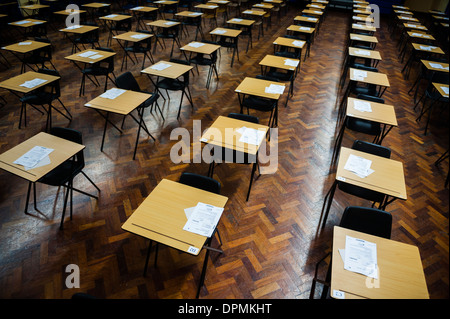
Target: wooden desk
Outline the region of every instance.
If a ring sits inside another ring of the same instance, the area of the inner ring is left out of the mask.
[[[302,16],[296,16],[294,19],[294,23],[296,23],[298,25],[303,25],[315,27],[319,21],[319,19],[314,17]]]
[[[72,43],[72,54],[76,52],[76,50],[82,51],[78,46],[74,38],[74,37],[89,34],[87,33],[92,32],[99,29],[99,27],[97,26],[81,25],[77,25],[75,26],[68,27],[66,28],[58,30],[62,32],[63,32]]]
[[[107,27],[109,31],[109,35],[107,41],[107,46],[109,46],[111,42],[112,37],[114,34],[115,27],[117,24],[122,23],[127,20],[130,20],[130,26],[129,30],[131,30],[131,21],[132,17],[131,15],[115,14],[108,14],[110,15],[103,16],[99,18],[100,20],[104,21],[106,27]],[[115,34],[116,36],[118,33]]]
[[[300,59],[289,59],[284,57],[271,55],[267,55],[258,63],[261,67],[261,74],[265,74],[272,68],[290,71],[292,75],[289,80],[290,84],[288,92],[288,98],[293,95],[294,87],[294,80],[300,68]],[[286,64],[288,62],[291,64],[297,64],[297,66],[290,65]],[[288,99],[286,99],[287,104]]]
[[[407,29],[417,30],[428,31],[428,29],[424,26],[420,24],[408,23],[403,23],[404,28]]]
[[[242,32],[242,30],[231,29],[227,28],[216,28],[210,32],[210,34],[215,40],[218,36],[219,38],[218,42],[221,46],[226,47],[233,48],[233,50],[231,62],[231,68],[233,65],[235,54],[239,60],[238,44],[239,36]],[[225,38],[229,38],[228,42]]]
[[[403,166],[402,162],[351,149],[345,147],[341,147],[339,160],[337,166],[337,170],[334,182],[326,196],[319,221],[319,227],[322,222],[322,229],[325,228],[327,218],[338,182],[343,182],[369,190],[381,193],[386,196],[380,206],[383,211],[388,205],[397,199],[407,200],[407,196],[406,189]],[[372,161],[370,168],[375,172],[365,177],[360,177],[354,173],[343,168],[351,154]]]
[[[355,43],[359,42],[363,42],[367,43],[372,50],[375,49],[375,48],[378,43],[378,41],[376,37],[374,36],[369,36],[360,34],[350,33],[349,36],[350,41],[349,46],[351,46],[355,45]]]
[[[245,95],[250,95],[270,99],[276,101],[276,104],[273,116],[272,125],[269,119],[269,126],[272,127],[277,126],[278,122],[278,101],[282,94],[274,93],[267,93],[265,89],[271,85],[278,85],[285,86],[285,84],[280,82],[275,82],[253,78],[251,77],[246,77],[238,86],[235,91],[238,95],[241,110],[240,113],[243,113],[243,100],[245,97]]]
[[[212,72],[215,71],[218,80],[218,72],[216,66],[217,55],[217,51],[220,49],[220,45],[216,45],[212,44],[193,41],[186,45],[180,48],[183,53],[185,57],[190,63],[194,63],[202,65],[203,55],[209,55],[210,57],[207,64],[211,65],[210,66],[209,71],[207,77],[206,88],[209,88],[210,81],[212,76]],[[195,53],[196,57],[192,60],[192,54]],[[189,56],[188,58],[185,52],[189,52]],[[213,57],[215,54],[215,58]]]
[[[25,72],[25,67],[27,66],[34,71],[36,71],[32,66],[28,64],[25,58],[27,54],[31,54],[35,51],[52,45],[50,43],[42,42],[31,40],[26,40],[18,43],[12,44],[1,48],[10,52],[22,62],[21,73]]]
[[[32,184],[36,183],[41,178],[67,160],[85,148],[85,146],[54,136],[44,132],[41,132],[5,152],[0,155],[0,168],[24,179],[30,182],[29,183],[26,203],[24,212],[27,213],[29,197]],[[17,159],[29,151],[36,146],[42,146],[48,148],[54,149],[48,156],[50,160],[50,164],[40,166],[40,162],[33,168],[26,171],[22,165],[14,164]]]
[[[380,299],[429,299],[429,296],[422,263],[418,248],[415,246],[355,231],[336,226],[334,226],[333,237],[332,267],[331,274],[331,296],[334,296],[334,291],[344,292],[345,299],[361,298]],[[365,240],[376,244],[377,254],[377,264],[379,272],[379,276],[376,280],[354,272],[344,269],[344,262],[339,252],[339,249],[345,249],[346,236]]]
[[[206,252],[201,276],[196,295],[198,298],[200,290],[203,285],[210,248],[211,243],[211,239],[182,229],[188,220],[185,214],[184,209],[196,206],[198,202],[209,204],[218,207],[225,207],[228,198],[224,196],[216,194],[165,179],[163,179],[133,213],[122,226],[123,230],[150,240],[149,249],[149,253],[153,241],[190,254],[198,256],[202,248],[206,248]],[[148,263],[148,254],[144,270],[145,275]]]
[[[402,21],[406,21],[419,23],[419,20],[416,18],[409,16],[403,16],[399,15],[401,16],[397,16],[398,20]]]
[[[121,70],[123,69],[124,63],[127,69],[127,59],[130,58],[135,65],[135,62],[128,52],[127,47],[129,41],[134,45],[144,41],[151,41],[151,38],[155,35],[151,34],[132,31],[122,33],[112,37],[117,40],[120,46],[124,51],[124,55],[122,61]],[[144,67],[145,60],[147,56],[152,64],[154,61],[150,51],[150,43],[147,51],[141,51],[144,55],[141,68],[145,68]],[[138,53],[135,50],[134,53]],[[124,44],[121,43],[124,42]]]
[[[417,122],[419,122],[422,116],[426,113],[428,113],[427,123],[426,124],[424,132],[424,135],[428,134],[427,133],[432,111],[435,104],[439,102],[446,103],[448,106],[449,100],[449,86],[448,84],[438,83],[432,82],[433,88],[431,89],[437,92],[437,96],[432,101],[429,105],[425,106],[425,103],[424,103],[420,114],[416,119]]]
[[[90,14],[93,20],[95,20],[95,15],[96,11],[100,12],[100,9],[106,9],[101,11],[103,12],[107,11],[106,12],[110,10],[111,4],[107,3],[103,3],[93,2],[92,3],[82,4],[82,6],[86,8],[89,12],[90,10]]]
[[[49,5],[35,4],[30,5],[20,6],[20,8],[24,16],[33,16],[35,11],[37,11],[41,9],[49,8]],[[31,11],[31,13],[28,12]]]
[[[425,52],[433,53],[438,54],[445,54],[445,52],[439,47],[435,46],[427,45],[416,43],[412,43],[414,50]]]
[[[304,46],[306,43],[306,41],[295,39],[288,38],[284,37],[277,37],[273,43],[274,47],[274,54],[276,54],[277,50],[277,48],[284,47],[289,49],[294,49],[294,53],[289,55],[296,55],[294,56],[291,57],[301,59],[302,50]]]
[[[368,26],[364,24],[352,23],[352,29],[355,31],[358,31],[369,32],[373,34],[376,30],[376,28],[372,26]],[[352,32],[354,33],[356,32]]]
[[[189,65],[181,64],[172,62],[164,61],[160,61],[155,64],[141,71],[141,73],[147,74],[148,77],[156,89],[159,94],[165,99],[160,90],[158,86],[159,78],[162,77],[174,80],[184,75],[190,71],[193,67]],[[189,90],[189,86],[186,86],[187,91],[183,89],[181,96],[178,112],[177,118],[181,117],[180,116],[181,108],[184,95],[186,95],[191,105],[192,109],[194,108],[192,98]],[[162,65],[160,64],[170,65],[170,66],[161,70],[156,69]],[[156,81],[153,80],[152,76],[156,76]]]
[[[349,47],[349,53],[348,53],[350,57],[362,59],[367,60],[372,65],[370,66],[376,67],[378,64],[382,59],[380,54],[379,51],[371,50],[367,50],[353,47]]]
[[[350,69],[350,80],[352,81],[356,81],[368,84],[371,84],[379,86],[380,88],[378,96],[381,97],[386,89],[391,86],[390,85],[387,75],[383,73],[377,72],[365,71],[368,77],[360,78],[355,75],[355,71],[357,72],[362,70],[351,68]]]
[[[108,122],[114,126],[121,134],[122,132],[116,125],[109,120],[109,114],[114,113],[126,116],[126,115],[130,115],[135,122],[139,125],[133,157],[134,161],[141,127],[145,130],[148,135],[154,140],[156,139],[149,133],[143,119],[143,113],[144,109],[138,110],[138,115],[139,119],[137,119],[130,113],[140,106],[152,96],[152,94],[138,92],[127,90],[123,90],[123,93],[113,99],[102,97],[109,92],[108,91],[99,96],[85,104],[86,107],[96,110],[105,120],[101,146],[100,150],[103,151],[106,130]],[[107,114],[105,116],[99,111],[103,111]],[[109,91],[114,90],[118,90],[116,89],[110,89]]]

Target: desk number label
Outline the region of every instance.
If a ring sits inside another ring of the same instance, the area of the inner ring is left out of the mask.
[[[191,246],[190,246],[187,251],[189,253],[193,254],[197,254],[199,250],[198,248]]]
[[[337,290],[333,290],[333,297],[337,299],[345,299],[345,293],[341,291]]]
[[[345,182],[346,179],[343,177],[340,176],[336,177],[337,180]]]

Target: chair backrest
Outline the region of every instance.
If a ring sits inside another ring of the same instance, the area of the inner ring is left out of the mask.
[[[220,182],[217,181],[212,178],[194,173],[191,173],[185,172],[181,174],[179,182],[183,184],[201,189],[207,191],[218,194],[220,194],[220,189],[221,187]]]
[[[50,134],[79,144],[83,144],[82,141],[82,133],[79,131],[73,129],[60,127],[52,127],[50,130]],[[84,156],[83,150],[82,150],[76,154],[75,157],[76,168],[78,169],[82,169],[85,165]]]
[[[379,156],[386,158],[390,158],[391,152],[391,150],[387,147],[365,141],[355,140],[353,144],[352,149],[353,149],[371,154]]]
[[[140,87],[138,83],[134,77],[131,72],[127,71],[116,78],[116,84],[118,88],[126,90],[130,90],[134,91],[139,92],[141,91]]]
[[[258,124],[259,122],[259,118],[251,115],[238,113],[230,113],[229,112],[228,117],[233,118],[239,120],[245,121]]]
[[[106,68],[107,68],[109,72],[115,71],[114,70],[114,56],[111,56],[103,61],[96,63],[98,67],[100,67],[105,63],[107,64]],[[110,52],[114,52],[114,50],[110,48],[106,47],[97,47],[94,49],[98,50]]]
[[[184,60],[175,58],[170,58],[169,62],[172,62],[186,65],[190,65],[189,61]],[[185,72],[183,75],[183,83],[186,88],[189,84],[189,76],[190,72]]]
[[[361,99],[373,102],[378,103],[384,104],[386,102],[382,98],[369,95],[365,94],[358,94],[357,97],[357,99]]]
[[[50,85],[44,87],[44,88],[47,87],[51,88],[53,95],[54,93],[56,97],[59,98],[61,94],[60,85],[60,80],[58,79],[57,81],[53,81]],[[44,68],[40,68],[39,70],[38,68],[38,73],[40,73],[59,77],[60,75],[58,71]]]
[[[349,229],[384,238],[390,239],[392,227],[392,215],[388,212],[374,208],[354,206],[345,207],[339,226]]]

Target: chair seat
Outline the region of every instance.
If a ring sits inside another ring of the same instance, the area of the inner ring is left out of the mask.
[[[348,117],[346,123],[346,127],[350,129],[351,130],[371,135],[379,135],[381,132],[381,127],[380,123],[361,119],[350,117]]]
[[[66,161],[38,180],[38,182],[53,186],[58,186],[62,185],[66,183],[70,180],[71,175],[75,176],[76,175],[81,172],[82,168],[81,166],[77,167],[74,165],[72,160]]]
[[[96,76],[107,75],[112,71],[108,69],[99,67],[93,67],[91,68],[87,68],[82,70],[83,75],[84,74],[87,74]]]
[[[57,98],[54,94],[46,92],[37,92],[32,94],[28,94],[20,98],[21,103],[25,103],[33,105],[39,105],[50,104],[51,102]]]
[[[269,99],[265,99],[253,96],[250,96],[243,99],[242,105],[245,107],[262,111],[271,111],[274,107],[275,105],[274,101],[273,101]]]
[[[266,75],[270,77],[272,77],[277,79],[280,81],[290,81],[292,78],[293,73],[275,71],[268,71]]]
[[[166,78],[158,82],[157,82],[156,86],[159,88],[167,90],[172,90],[174,91],[179,90],[183,90],[184,86],[184,83],[177,80],[169,79]]]
[[[295,59],[299,59],[299,54],[295,52],[283,51],[277,51],[279,52],[275,52],[275,56],[279,56],[289,58]]]

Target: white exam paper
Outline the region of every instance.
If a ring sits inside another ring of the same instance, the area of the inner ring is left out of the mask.
[[[217,207],[204,203],[198,202],[197,206],[193,209],[183,229],[184,230],[208,237],[211,237],[216,226],[220,218],[224,208]]]
[[[171,67],[171,65],[170,64],[162,63],[157,63],[159,64],[152,65],[150,68],[160,71],[161,71],[169,67]]]
[[[350,171],[354,173],[358,176],[362,178],[364,178],[374,172],[375,171],[370,168],[372,161],[356,155],[350,154],[344,167],[344,169]]]
[[[16,160],[12,163],[24,166],[25,170],[28,170],[36,167],[38,163],[46,157],[53,151],[53,149],[44,147],[42,146],[34,146],[34,147]],[[43,165],[38,165],[41,166]]]
[[[296,40],[292,42],[293,45],[298,46],[300,47],[304,45],[305,42],[303,41]]]
[[[100,97],[110,99],[114,99],[122,94],[126,92],[126,90],[117,88],[112,88],[108,90],[107,91],[100,95]]]
[[[28,88],[33,88],[45,82],[47,82],[47,80],[38,78],[35,78],[35,79],[27,81],[23,82],[25,83],[20,84],[20,86]]]
[[[346,236],[346,240],[344,258],[344,269],[354,272],[359,273],[372,278],[378,279],[377,263],[377,257],[376,244],[371,242],[349,236]]]
[[[265,93],[276,94],[283,94],[285,87],[286,86],[274,84],[271,84],[267,87],[265,87]]]
[[[290,66],[297,67],[299,63],[299,61],[288,59],[283,60],[286,62],[284,64],[288,66]]]
[[[204,43],[196,42],[192,42],[188,44],[189,46],[197,48],[205,45]]]
[[[89,57],[98,53],[94,51],[88,51],[78,54],[78,56],[83,57]]]
[[[240,142],[255,145],[259,145],[264,138],[265,136],[265,132],[260,130],[258,130],[251,128],[243,127],[235,131],[241,134],[239,141]]]
[[[372,112],[372,110],[370,102],[366,101],[356,100],[354,102],[354,109],[355,109],[362,112]]]

